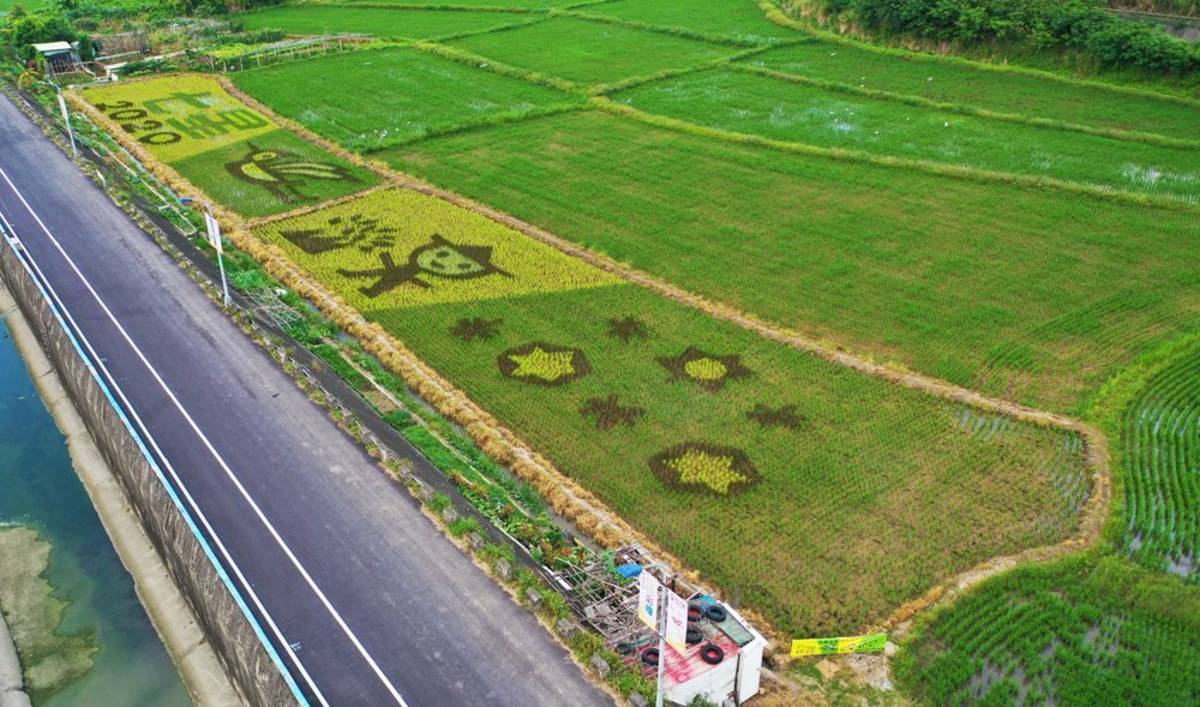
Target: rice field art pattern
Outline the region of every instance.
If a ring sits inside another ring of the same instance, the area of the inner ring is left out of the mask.
[[[259,216],[279,213],[359,191],[379,181],[373,174],[333,156],[277,127],[270,119],[231,96],[214,80],[204,76],[180,75],[91,88],[84,91],[84,98],[129,136],[216,201],[246,216]]]
[[[513,432],[665,549],[787,632],[845,632],[879,619],[939,581],[997,554],[1060,541],[1074,531],[1077,513],[1090,489],[1081,441],[1071,434],[1001,419],[841,368],[675,302],[467,209],[416,191],[394,188],[374,191],[299,215],[260,224],[252,231],[394,336]]]

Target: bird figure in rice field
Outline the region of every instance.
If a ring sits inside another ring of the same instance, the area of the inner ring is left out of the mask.
[[[237,179],[263,187],[283,202],[288,204],[309,201],[313,198],[303,193],[299,187],[311,180],[359,182],[346,167],[310,159],[290,151],[279,149],[264,149],[248,143],[249,151],[245,158],[227,163],[226,170]]]

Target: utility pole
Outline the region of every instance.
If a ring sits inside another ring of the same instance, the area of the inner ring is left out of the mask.
[[[664,707],[664,680],[667,646],[665,641],[667,625],[667,588],[660,584],[658,594],[658,646],[659,656],[657,668],[656,707]]]

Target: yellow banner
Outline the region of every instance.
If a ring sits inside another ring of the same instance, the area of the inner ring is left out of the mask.
[[[791,650],[791,657],[859,653],[873,653],[882,652],[887,639],[887,634],[880,633],[861,636],[793,640]]]

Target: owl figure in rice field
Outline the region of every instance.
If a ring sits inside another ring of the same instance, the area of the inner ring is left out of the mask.
[[[288,204],[309,201],[313,198],[305,194],[300,187],[311,180],[342,181],[354,183],[359,182],[346,167],[306,158],[296,153],[280,149],[264,149],[248,143],[249,151],[244,159],[227,163],[225,167],[230,174],[239,180],[263,187],[283,202]]]

